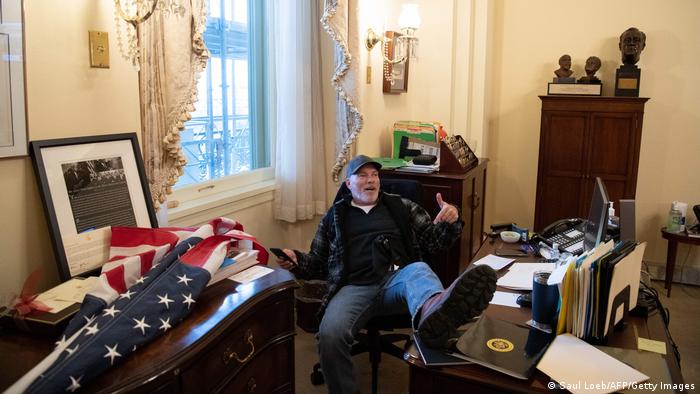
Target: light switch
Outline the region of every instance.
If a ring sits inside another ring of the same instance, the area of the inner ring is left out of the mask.
[[[108,33],[100,31],[89,31],[89,41],[90,63],[90,67],[101,68],[109,68],[109,48]]]

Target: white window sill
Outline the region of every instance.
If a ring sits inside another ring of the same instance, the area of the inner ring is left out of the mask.
[[[275,185],[274,179],[272,179],[232,189],[200,198],[187,201],[181,201],[179,207],[168,209],[168,226],[194,226],[207,222],[216,217],[229,215],[233,212],[237,211],[272,201],[274,195]]]

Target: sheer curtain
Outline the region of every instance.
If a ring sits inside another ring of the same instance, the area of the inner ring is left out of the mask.
[[[274,213],[277,219],[292,222],[310,219],[315,215],[323,213],[327,210],[323,126],[319,32],[320,2],[304,0],[270,2],[270,26],[273,30],[270,75],[272,83],[271,127],[276,131],[275,168],[276,182]]]

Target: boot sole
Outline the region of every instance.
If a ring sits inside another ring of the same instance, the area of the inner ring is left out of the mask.
[[[425,319],[419,328],[420,339],[432,348],[447,348],[451,339],[457,338],[458,334],[457,328],[483,312],[488,306],[496,289],[497,276],[494,270],[484,264],[467,270],[460,278],[441,307]]]

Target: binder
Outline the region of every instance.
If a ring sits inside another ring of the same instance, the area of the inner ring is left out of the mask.
[[[484,366],[519,379],[528,379],[540,358],[556,334],[549,334],[534,328],[529,328],[483,315],[476,323],[471,324],[467,330],[459,339],[456,345],[457,349],[470,361]]]

